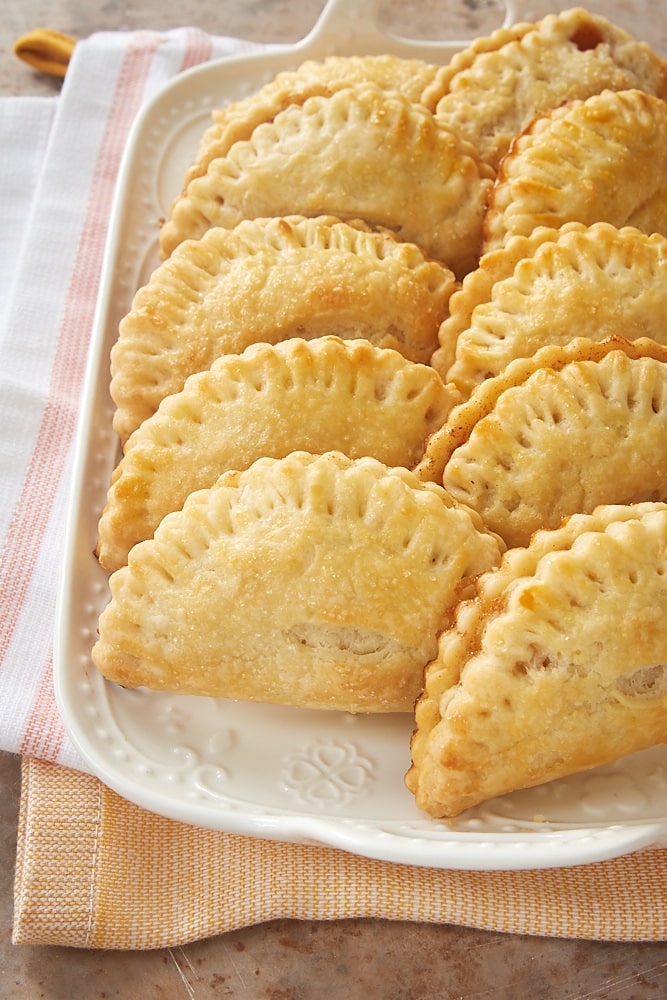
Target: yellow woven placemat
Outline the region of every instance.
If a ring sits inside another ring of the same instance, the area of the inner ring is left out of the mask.
[[[205,830],[162,818],[127,802],[92,776],[50,764],[24,759],[15,890],[14,943],[51,944],[103,949],[147,949],[174,946],[277,918],[324,920],[365,917],[452,924],[519,934],[603,940],[664,940],[667,935],[667,849],[648,850],[612,861],[570,868],[512,872],[439,871],[369,860],[327,847],[289,844]]]

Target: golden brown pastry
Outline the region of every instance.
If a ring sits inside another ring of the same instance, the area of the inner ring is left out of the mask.
[[[503,160],[491,193],[485,218],[483,252],[503,246],[512,235],[528,235],[538,226],[557,228],[569,220],[589,224],[604,220],[618,227],[633,226],[648,234],[658,232],[667,235],[667,102],[636,89],[617,92],[606,90],[583,101],[572,101],[535,120],[529,128],[517,138]]]
[[[435,474],[454,498],[478,511],[488,528],[499,534],[509,547],[527,545],[533,532],[543,527],[556,528],[562,518],[576,512],[589,512],[602,503],[633,503],[644,500],[667,500],[667,348],[643,337],[633,342],[614,337],[600,343],[579,339],[564,347],[546,347],[531,358],[513,361],[502,375],[482,383],[467,402],[453,409],[445,425],[430,438],[418,474]]]
[[[586,98],[603,90],[639,89],[663,98],[667,92],[667,64],[645,43],[639,41],[604,17],[579,8],[573,8],[532,23],[526,22],[498,30],[488,37],[479,38],[440,69],[421,95],[424,104],[474,145],[484,160],[496,169],[514,138],[537,117],[570,100]]]
[[[280,458],[295,450],[318,452],[338,450],[353,458],[369,455],[390,466],[412,467],[422,456],[426,437],[443,424],[456,398],[432,367],[408,361],[395,350],[376,348],[365,340],[342,341],[336,338],[318,338],[310,342],[296,337],[277,345],[253,344],[240,355],[224,355],[207,370],[189,377],[182,390],[165,398],[156,413],[142,423],[126,443],[125,452],[114,473],[99,527],[98,558],[106,569],[115,570],[126,562],[128,550],[139,541],[150,537],[166,513],[180,509],[190,492],[213,485],[223,471],[245,469],[261,456]]]
[[[192,180],[173,208],[168,227],[162,229],[162,253],[169,254],[183,239],[198,238],[211,226],[232,227],[245,218],[300,214],[306,216],[330,214],[343,219],[362,218],[371,225],[385,227],[421,247],[460,276],[474,267],[478,258],[484,209],[494,172],[480,161],[474,148],[423,107],[397,92],[390,93],[371,83],[341,89],[330,96],[312,97],[277,114],[271,123],[260,123],[247,141],[235,142],[225,156],[210,160],[205,174]]]
[[[440,346],[431,361],[446,381],[452,381],[465,398],[482,380],[499,374],[514,358],[529,357],[546,344],[566,344],[576,336],[599,341],[616,334],[630,340],[645,336],[667,345],[667,239],[659,234],[647,235],[630,226],[619,229],[606,223],[596,223],[589,227],[579,223],[567,223],[559,229],[539,228],[527,237],[515,236],[501,249],[483,256],[478,269],[466,277],[461,288],[450,299],[449,314],[439,329]]]
[[[454,816],[485,800],[607,763],[667,740],[667,518],[667,504],[647,503],[634,506],[602,506],[592,514],[572,516],[561,528],[536,533],[527,549],[509,550],[500,567],[477,580],[477,596],[460,604],[455,625],[441,636],[437,658],[426,669],[425,689],[417,704],[411,768],[405,779],[419,806],[435,817]]]
[[[212,159],[226,155],[234,142],[249,139],[255,127],[263,122],[271,122],[279,112],[289,106],[302,104],[310,96],[327,96],[345,87],[371,82],[387,91],[399,91],[409,99],[418,102],[424,89],[433,78],[439,67],[418,59],[401,58],[392,54],[346,55],[331,55],[320,60],[308,59],[295,69],[283,70],[258,90],[243,98],[212,111],[212,121],[202,137],[195,161],[185,174],[184,189],[194,177],[201,176]]]
[[[225,473],[212,488],[192,493],[182,509],[165,517],[152,539],[139,543],[130,552],[128,564],[110,576],[111,600],[101,615],[92,659],[105,677],[127,687],[141,686],[176,692],[360,712],[411,711],[421,688],[423,666],[435,655],[438,633],[451,621],[456,601],[477,574],[498,563],[502,546],[495,537],[485,531],[476,515],[454,504],[441,487],[420,484],[408,470],[388,468],[370,457],[353,460],[333,451],[317,456],[295,451],[283,459],[259,459],[246,471]]]
[[[310,339],[327,335],[365,339],[378,346],[393,348],[411,360],[427,363],[437,343],[437,332],[456,282],[450,270],[427,257],[418,246],[401,242],[388,233],[371,232],[362,224],[350,224],[331,217],[309,218],[295,217],[244,221],[233,229],[212,229],[200,241],[186,241],[170,259],[162,263],[135,296],[130,312],[120,323],[119,336],[111,351],[111,395],[117,407],[113,426],[123,442],[154,411],[165,396],[181,389],[188,375],[208,368],[219,355],[241,352],[254,342],[277,343],[293,336]]]

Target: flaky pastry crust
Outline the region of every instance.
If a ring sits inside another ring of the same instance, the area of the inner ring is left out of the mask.
[[[590,515],[574,515],[559,529],[536,533],[528,548],[507,551],[500,568],[479,578],[476,597],[459,604],[456,624],[442,635],[437,658],[427,667],[424,691],[417,704],[411,768],[405,780],[421,808],[436,817],[452,817],[488,799],[592,768],[667,741],[667,617],[667,504],[647,503],[634,506],[602,506]]]
[[[528,237],[514,236],[506,246],[483,257],[477,270],[466,277],[461,288],[450,299],[449,314],[439,329],[440,346],[431,360],[445,381],[453,382],[465,398],[483,380],[500,374],[515,358],[529,357],[548,344],[565,345],[576,336],[601,341],[615,334],[630,340],[645,336],[667,345],[667,327],[663,319],[667,310],[667,238],[657,234],[649,236],[632,227],[617,228],[605,222],[591,225],[568,223],[559,229],[539,228]]]
[[[110,572],[125,564],[130,547],[151,536],[165,515],[181,508],[190,492],[213,485],[224,471],[245,469],[260,457],[281,458],[296,450],[318,453],[337,449],[353,459],[368,455],[390,466],[412,467],[421,458],[426,438],[443,423],[458,397],[445,385],[432,367],[408,361],[395,350],[376,348],[365,340],[345,341],[330,337],[306,341],[296,337],[277,345],[255,344],[239,355],[226,355],[215,361],[209,370],[188,377],[182,390],[165,398],[155,414],[144,421],[130,437],[114,474],[99,526],[98,559]]]
[[[468,401],[453,409],[447,422],[429,440],[421,470],[442,468],[442,484],[459,501],[476,509],[489,528],[499,534],[510,547],[527,545],[534,530],[556,527],[564,517],[610,503],[628,504],[646,500],[667,500],[667,348],[643,338],[630,342],[616,336],[600,343],[579,339],[564,347],[543,348],[531,358],[512,362],[502,375],[482,383]]]
[[[221,354],[239,354],[254,342],[277,343],[294,336],[306,339],[332,335],[347,339],[363,338],[380,347],[393,348],[410,360],[427,363],[437,343],[437,332],[455,284],[454,274],[415,245],[399,241],[392,234],[372,232],[366,226],[326,216],[313,219],[298,217],[248,220],[231,229],[212,229],[199,241],[187,241],[153,273],[150,280],[135,295],[130,312],[121,320],[118,339],[111,350],[111,394],[116,405],[113,425],[123,444],[144,419],[153,414],[164,396],[181,390],[187,376],[209,367]]]
[[[528,235],[539,226],[557,228],[569,221],[577,221],[590,225],[601,220],[618,227],[633,226],[648,234],[658,232],[667,235],[667,104],[662,99],[635,89],[616,92],[606,90],[585,100],[573,100],[538,118],[514,140],[500,167],[489,198],[484,223],[483,254],[502,246],[514,235]]]
[[[667,64],[645,43],[639,41],[601,15],[594,15],[580,7],[556,14],[551,14],[536,23],[526,22],[498,30],[487,38],[477,39],[439,70],[422,95],[423,103],[455,128],[475,146],[484,160],[496,169],[514,139],[536,118],[573,99],[585,99],[604,90],[638,89],[662,98],[667,94]]]
[[[332,55],[321,60],[309,59],[294,69],[280,71],[263,86],[245,97],[213,110],[211,123],[202,136],[195,160],[185,173],[183,193],[191,180],[205,173],[210,160],[227,155],[234,142],[249,139],[255,127],[263,122],[271,122],[279,112],[290,106],[303,104],[306,99],[313,96],[328,96],[345,87],[366,83],[372,83],[389,92],[398,91],[412,101],[418,101],[424,89],[433,78],[439,67],[418,59],[401,58],[392,54],[350,56]]]
[[[199,238],[210,226],[232,227],[245,218],[297,214],[312,216],[328,213],[344,219],[360,218],[374,226],[382,226],[415,243],[461,276],[473,267],[478,259],[483,215],[494,172],[480,161],[475,148],[422,107],[397,92],[389,93],[370,83],[341,89],[330,96],[310,97],[301,105],[290,105],[270,122],[258,125],[247,141],[236,141],[225,156],[210,160],[205,174],[192,180],[175,206],[162,234],[163,253],[168,254],[184,239]]]
[[[503,546],[485,530],[477,516],[453,503],[441,487],[420,484],[408,470],[390,469],[370,457],[353,460],[333,451],[317,456],[295,451],[283,459],[260,459],[243,472],[226,472],[212,488],[192,493],[182,509],[165,517],[153,537],[132,548],[127,565],[110,576],[111,600],[101,615],[93,660],[104,676],[117,683],[185,693],[357,712],[411,711],[421,688],[423,666],[435,655],[438,633],[451,621],[457,598],[477,575],[497,563]]]

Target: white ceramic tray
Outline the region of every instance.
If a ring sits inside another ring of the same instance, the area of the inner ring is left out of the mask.
[[[279,70],[325,55],[388,51],[446,62],[453,45],[416,44],[387,36],[375,24],[369,3],[331,0],[313,32],[300,44],[246,57],[208,63],[178,77],[147,106],[134,125],[122,166],[111,222],[81,413],[55,647],[56,696],[66,727],[90,770],[121,795],[159,814],[214,829],[292,841],[318,842],[375,858],[424,866],[480,870],[554,867],[603,860],[667,840],[667,751],[658,748],[590,773],[500,798],[470,811],[453,823],[434,821],[418,811],[402,780],[408,765],[411,716],[362,717],[121,689],[103,680],[89,659],[100,612],[108,598],[107,577],[93,556],[98,520],[117,453],[108,388],[108,355],[119,320],[156,263],[156,223],[178,190],[213,108],[258,88]]]

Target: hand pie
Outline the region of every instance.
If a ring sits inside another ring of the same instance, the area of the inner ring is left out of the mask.
[[[321,338],[308,342],[296,337],[278,345],[255,344],[240,355],[225,355],[214,362],[210,369],[187,378],[183,390],[164,399],[157,412],[142,423],[127,442],[124,455],[113,475],[107,503],[100,520],[98,555],[101,565],[113,571],[126,562],[128,550],[137,542],[150,537],[166,513],[180,509],[189,493],[214,484],[223,471],[244,469],[263,456],[279,458],[297,450],[316,453],[338,450],[353,458],[369,455],[387,465],[412,467],[422,456],[425,439],[444,422],[456,398],[431,367],[410,362],[393,350],[376,348],[364,340],[342,341],[336,338]]]
[[[646,44],[637,40],[605,18],[580,9],[572,9],[558,14],[551,14],[536,23],[521,23],[476,40],[439,70],[422,95],[423,103],[476,147],[483,159],[495,169],[515,138],[537,117],[570,100],[587,98],[606,89],[615,91],[637,89],[662,97],[667,93],[667,64]]]
[[[117,408],[113,426],[123,442],[140,423],[154,412],[165,395],[181,390],[188,375],[208,368],[222,354],[239,353],[254,342],[277,343],[293,336],[309,339],[326,335],[366,339],[378,346],[394,348],[412,361],[428,362],[437,343],[437,332],[456,282],[452,273],[438,262],[428,259],[417,246],[399,241],[390,234],[371,232],[363,224],[347,224],[331,217],[312,219],[296,217],[245,221],[232,230],[212,229],[199,241],[188,241],[156,269],[148,283],[136,293],[130,313],[120,322],[118,339],[111,351],[111,394]]]
[[[588,513],[601,503],[632,503],[644,500],[667,501],[667,349],[646,338],[628,342],[616,337],[599,344],[579,338],[566,347],[545,347],[532,358],[511,363],[503,374],[482,384],[466,403],[454,408],[442,429],[431,435],[418,473],[433,472],[456,500],[476,509],[489,529],[499,534],[509,547],[527,545],[535,529],[558,526],[562,518],[576,512]]]
[[[474,577],[499,562],[501,546],[474,514],[454,504],[441,487],[420,484],[408,470],[388,468],[370,457],[352,460],[332,451],[319,457],[296,451],[283,459],[260,458],[246,471],[225,473],[212,488],[192,493],[181,510],[166,516],[152,538],[133,547],[127,565],[110,576],[111,600],[101,615],[92,659],[105,677],[127,687],[141,686],[190,694],[359,712],[410,712],[421,689],[423,667],[436,653],[438,633],[452,620],[454,606]]]
[[[528,235],[538,226],[557,228],[569,220],[589,224],[605,221],[618,227],[633,226],[648,234],[658,232],[667,235],[667,105],[663,100],[638,90],[614,92],[606,90],[583,101],[572,101],[535,120],[531,126],[515,140],[502,162],[490,196],[484,224],[484,252],[499,248],[513,235]]]
[[[162,251],[167,255],[183,239],[198,238],[211,226],[234,227],[241,219],[292,214],[315,216],[328,213],[343,219],[361,218],[374,227],[386,227],[448,265],[459,277],[475,266],[479,253],[482,219],[494,171],[480,162],[475,149],[423,107],[397,92],[390,93],[371,83],[341,89],[330,96],[310,97],[301,105],[288,106],[271,121],[255,127],[249,140],[234,143],[226,155],[210,161],[205,174],[190,181],[186,192],[173,207],[168,234],[163,230]]]
[[[388,91],[399,91],[412,101],[418,101],[424,89],[433,78],[439,67],[417,59],[401,58],[391,54],[357,56],[332,55],[320,60],[307,60],[293,70],[283,70],[257,91],[212,112],[212,122],[201,139],[195,162],[189,167],[184,180],[184,192],[191,179],[204,174],[211,159],[226,155],[234,142],[249,139],[255,127],[263,122],[271,122],[279,112],[289,106],[302,104],[310,96],[327,96],[345,87],[371,82]],[[170,228],[167,222],[165,233]]]
[[[667,740],[667,504],[646,503],[635,506],[604,506],[587,515],[574,515],[559,529],[536,533],[528,548],[508,551],[500,568],[479,578],[476,597],[460,604],[455,625],[441,636],[438,656],[426,669],[424,692],[416,706],[416,727],[412,742],[413,765],[405,779],[419,806],[435,817],[454,816],[487,799],[608,763]]]
[[[515,237],[504,247],[483,257],[477,270],[466,277],[461,289],[450,298],[449,313],[439,330],[440,347],[431,360],[445,381],[452,381],[465,398],[483,379],[497,375],[516,357],[529,357],[546,344],[567,344],[575,336],[600,341],[616,334],[630,340],[645,336],[667,345],[667,238],[657,234],[649,236],[629,226],[619,230],[604,222],[587,227],[579,223],[567,223],[560,229],[537,228],[529,237]]]

